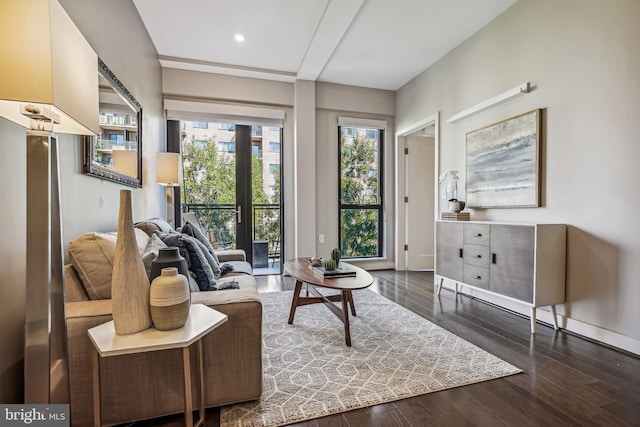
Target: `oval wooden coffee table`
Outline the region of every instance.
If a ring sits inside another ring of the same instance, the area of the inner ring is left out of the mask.
[[[349,306],[353,316],[356,316],[355,306],[353,298],[352,291],[369,287],[373,281],[372,276],[366,271],[353,265],[341,262],[356,272],[356,276],[348,277],[325,278],[314,272],[308,258],[295,258],[287,261],[284,266],[286,272],[296,279],[295,286],[288,323],[292,325],[297,307],[310,304],[323,303],[344,323],[346,345],[351,347],[351,341],[349,323]],[[339,290],[340,294],[325,296],[320,293],[315,287]],[[309,284],[307,296],[299,296],[304,283]],[[342,301],[342,309],[332,303]],[[309,290],[314,295],[309,297]]]

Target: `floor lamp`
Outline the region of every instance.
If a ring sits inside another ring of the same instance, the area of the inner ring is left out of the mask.
[[[174,197],[174,187],[179,187],[181,182],[180,175],[180,168],[181,162],[179,153],[165,152],[160,152],[156,154],[156,182],[161,185],[166,187],[166,218],[168,223],[176,229],[182,224],[174,224],[175,220]]]
[[[53,132],[92,135],[98,133],[98,87],[97,56],[59,3],[54,0],[3,0],[0,22],[0,116],[29,129],[26,133],[26,226],[27,238],[26,257],[28,266],[26,270],[25,345],[25,404],[69,403],[64,303],[62,238],[58,176],[58,163],[57,138]]]

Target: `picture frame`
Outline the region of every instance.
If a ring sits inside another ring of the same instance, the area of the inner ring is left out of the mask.
[[[536,109],[466,133],[466,195],[468,207],[482,208],[540,207],[540,153],[541,147],[542,109]]]

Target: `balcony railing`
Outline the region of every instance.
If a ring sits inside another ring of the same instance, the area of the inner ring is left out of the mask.
[[[209,240],[222,249],[236,248],[236,206],[232,204],[183,204],[183,211],[194,212],[202,226],[207,232]],[[252,208],[252,222],[253,226],[252,233],[253,240],[267,240],[269,256],[272,263],[279,262],[280,252],[280,206],[276,204],[254,204]]]

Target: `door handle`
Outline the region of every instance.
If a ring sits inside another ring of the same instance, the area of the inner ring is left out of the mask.
[[[496,257],[497,259],[496,253],[492,253],[492,263],[495,264],[496,264]]]
[[[242,220],[242,212],[241,205],[237,205],[236,213],[237,217],[237,223],[240,224]]]
[[[472,278],[477,279],[481,279],[481,276],[477,275],[472,275]]]
[[[482,255],[481,254],[477,254],[475,257],[480,259],[481,257],[482,259]]]
[[[472,235],[474,236],[472,237],[482,237],[482,233],[476,233]]]
[[[459,248],[459,257],[462,258],[463,256],[463,249],[461,248]]]

